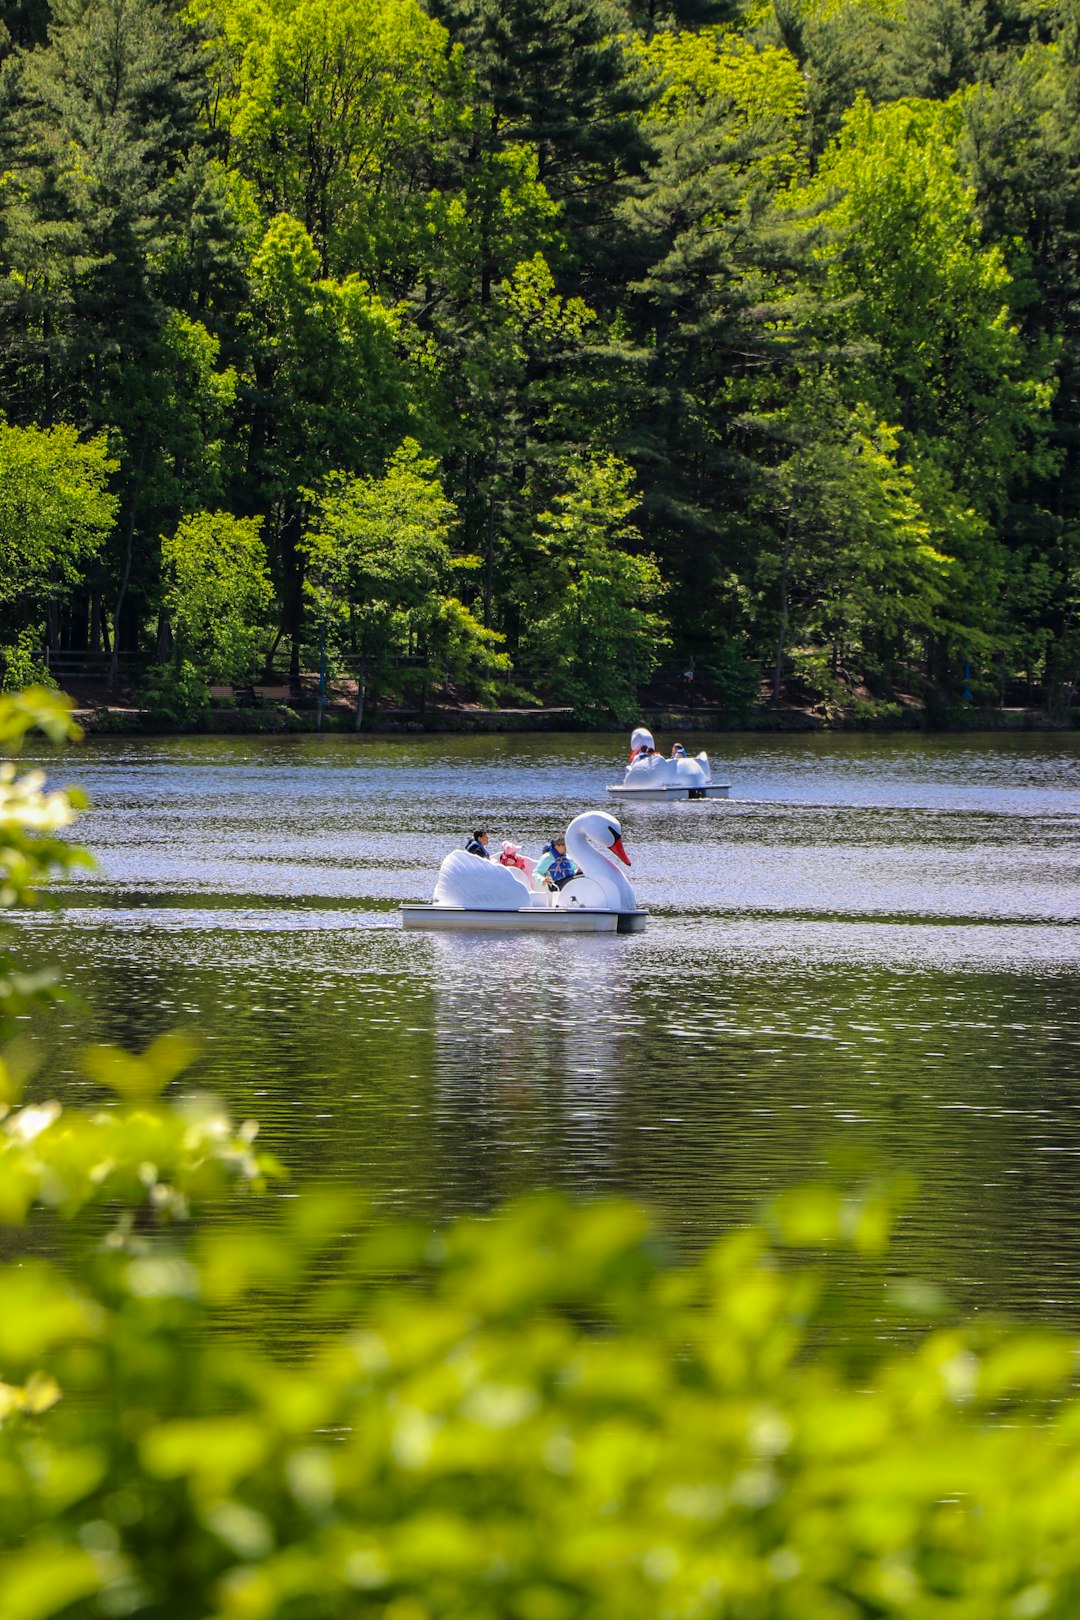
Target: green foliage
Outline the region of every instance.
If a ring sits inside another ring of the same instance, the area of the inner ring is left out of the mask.
[[[0,765],[0,916],[12,908],[41,904],[43,888],[66,873],[92,863],[88,853],[65,835],[86,800],[78,790],[47,790],[45,775],[40,769],[19,770],[15,759],[28,735],[38,730],[57,743],[77,738],[81,733],[71,720],[69,701],[44,688],[31,688],[18,694],[0,693],[0,749],[6,757]],[[0,1039],[9,1040],[16,1028],[16,1021],[55,996],[55,986],[51,973],[30,974],[21,969],[5,948],[0,951]],[[19,1073],[27,1068],[27,1051],[10,1048],[0,1052],[0,1104],[16,1094]]]
[[[782,618],[777,668],[787,642],[792,642],[792,662],[801,685],[827,700],[831,712],[839,713],[847,696],[844,675],[848,670],[878,670],[889,663],[888,653],[941,629],[953,562],[931,544],[931,530],[911,467],[901,461],[899,432],[875,421],[865,406],[849,410],[837,396],[833,380],[825,375],[804,386],[776,422],[794,446],[778,469],[770,495],[777,535],[777,551],[763,554],[759,566],[779,594]]]
[[[0,688],[5,691],[20,691],[30,686],[54,687],[56,683],[45,662],[40,630],[29,627],[19,632],[14,643],[0,648],[0,656],[3,666]]]
[[[56,874],[88,863],[86,852],[60,835],[71,825],[78,810],[85,807],[85,799],[76,789],[46,791],[44,773],[37,769],[21,772],[10,757],[0,767],[0,907],[7,908],[37,903],[40,888]],[[71,720],[68,700],[38,687],[21,693],[0,695],[0,746],[6,755],[17,755],[27,735],[38,729],[52,741],[60,742],[82,735]]]
[[[454,567],[475,567],[475,558],[454,559],[450,542],[456,511],[444,493],[433,458],[425,458],[415,440],[406,440],[390,459],[384,476],[333,480],[315,504],[315,518],[305,538],[310,588],[317,616],[332,631],[339,650],[357,653],[361,662],[359,724],[365,684],[383,685],[395,659],[415,644],[423,654],[434,653],[459,675],[484,674],[506,666],[505,655],[495,651],[499,637],[481,626],[448,589]]]
[[[350,1195],[322,1190],[190,1233],[173,1220],[200,1191],[259,1186],[266,1172],[224,1120],[200,1132],[185,1111],[146,1101],[93,1118],[25,1108],[4,1123],[8,1154],[51,1161],[66,1120],[63,1180],[47,1199],[64,1216],[74,1258],[6,1265],[0,1345],[0,1526],[19,1551],[0,1568],[4,1615],[132,1611],[173,1620],[424,1615],[639,1617],[697,1612],[771,1620],[831,1612],[858,1616],[1037,1613],[1066,1620],[1078,1599],[1075,1343],[1036,1331],[944,1326],[888,1341],[877,1332],[838,1344],[846,1265],[875,1266],[887,1243],[894,1199],[886,1188],[848,1198],[809,1186],[781,1199],[764,1226],[725,1237],[693,1265],[666,1260],[642,1211],[621,1203],[576,1206],[550,1195],[433,1233],[371,1221]],[[87,1248],[77,1187],[98,1198],[147,1212]],[[169,1193],[135,1165],[139,1150],[161,1154]],[[912,1310],[899,1289],[889,1296],[898,1323]],[[908,1290],[923,1315],[935,1305],[927,1291]]]
[[[1010,309],[1011,281],[1002,251],[981,241],[974,196],[959,175],[954,147],[959,133],[959,108],[908,102],[877,110],[861,101],[845,119],[844,132],[822,163],[817,185],[845,188],[832,217],[843,234],[831,256],[830,274],[839,296],[854,298],[852,312],[862,334],[876,346],[878,357],[868,369],[872,403],[917,440],[921,455],[946,467],[961,501],[989,514],[999,509],[1011,476],[1040,455],[1052,386],[1046,374],[1046,357],[1027,351]]]
[[[664,124],[704,107],[715,98],[729,105],[729,127],[733,135],[764,121],[773,121],[786,131],[782,144],[768,153],[758,175],[777,184],[792,178],[802,165],[803,147],[800,127],[806,115],[806,84],[795,59],[787,48],[768,44],[756,49],[747,41],[722,29],[660,31],[640,46],[642,58],[664,87],[648,110],[648,123]]]
[[[280,492],[294,493],[300,484],[313,482],[327,470],[327,455],[333,467],[369,468],[382,460],[388,436],[400,421],[404,405],[394,346],[397,326],[392,312],[357,275],[341,281],[321,278],[317,251],[307,229],[286,213],[274,218],[252,256],[251,275],[257,345],[272,391],[265,405],[274,443],[265,448]]]
[[[162,540],[162,559],[166,585],[164,601],[172,622],[178,669],[194,664],[209,681],[239,682],[250,676],[272,595],[259,519],[238,519],[226,512],[203,512],[182,521],[174,535]]]
[[[633,520],[640,503],[633,469],[613,456],[592,458],[569,467],[565,492],[558,494],[537,521],[535,562],[525,606],[528,629],[523,642],[527,656],[544,671],[553,691],[586,720],[611,715],[623,721],[632,715],[637,687],[656,667],[667,641],[665,621],[650,608],[663,594],[664,585],[654,559],[641,553],[642,537]]]
[[[394,272],[395,259],[415,253],[422,240],[427,199],[417,182],[424,173],[427,149],[451,114],[445,108],[447,65],[445,31],[413,0],[306,0],[299,4],[261,6],[230,0],[205,0],[194,9],[212,24],[221,42],[215,60],[217,115],[230,137],[234,160],[249,180],[268,224],[278,214],[300,221],[318,247],[322,274]]]
[[[140,702],[155,719],[166,721],[170,726],[185,727],[197,725],[210,705],[209,683],[206,670],[186,659],[174,659],[165,664],[150,667],[140,689]]]
[[[0,382],[10,423],[0,453],[0,640],[8,687],[44,673],[36,647],[111,652],[115,687],[122,653],[163,654],[170,625],[160,537],[214,513],[260,523],[275,602],[252,619],[296,679],[319,643],[305,578],[319,502],[353,480],[378,480],[406,437],[436,456],[469,572],[441,577],[427,614],[403,606],[375,637],[395,660],[428,646],[430,667],[491,697],[504,670],[533,659],[537,525],[573,466],[614,457],[636,468],[642,546],[661,568],[676,648],[749,702],[783,640],[845,689],[849,676],[955,695],[965,661],[998,687],[1021,669],[1064,714],[1078,685],[1073,540],[1080,516],[1077,186],[1080,182],[1080,33],[1072,0],[429,0],[52,0],[17,0],[0,24]],[[834,500],[805,498],[816,560],[782,606],[785,471],[798,444],[819,491],[865,480],[857,451],[827,425],[815,452],[790,411],[823,377],[891,467],[894,489],[864,530],[825,535]],[[868,582],[884,556],[916,559],[912,577],[892,582],[887,613],[871,615],[858,588],[815,615],[829,550]],[[151,681],[157,710],[195,724],[203,702],[179,666],[208,667],[195,647]],[[928,610],[924,553],[911,546],[906,497],[916,501],[931,551],[950,559],[944,599]],[[18,485],[39,490],[26,537],[3,503]],[[363,660],[361,631],[330,615],[337,657]],[[85,478],[72,521],[56,511],[72,494],[78,455]],[[628,678],[613,708],[633,706]]]
[[[0,614],[15,633],[15,647],[23,646],[24,660],[8,658],[7,686],[15,687],[26,672],[24,630],[43,623],[46,601],[63,599],[77,582],[111,528],[118,504],[107,488],[108,477],[118,466],[109,456],[103,434],[83,441],[73,427],[60,426],[44,431],[35,427],[21,428],[0,421]]]

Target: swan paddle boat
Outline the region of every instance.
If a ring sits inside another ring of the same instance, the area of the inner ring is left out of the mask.
[[[643,727],[635,729],[631,737],[631,761],[620,785],[608,785],[607,793],[635,801],[697,800],[728,797],[730,784],[714,783],[707,754],[703,750],[694,758],[687,756],[665,758],[656,752],[652,733]]]
[[[579,872],[556,892],[534,888],[526,871],[473,856],[465,850],[454,850],[442,862],[430,904],[403,904],[400,909],[403,928],[509,931],[528,930],[547,932],[637,932],[644,928],[649,914],[638,906],[633,889],[618,862],[629,868],[630,860],[623,846],[620,824],[603,812],[593,811],[575,817],[566,832],[566,850]]]

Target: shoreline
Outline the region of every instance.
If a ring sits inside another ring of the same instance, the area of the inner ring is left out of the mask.
[[[253,735],[286,733],[367,736],[414,734],[504,734],[544,732],[609,733],[620,728],[616,721],[592,724],[577,720],[569,707],[526,709],[429,709],[423,714],[416,710],[387,708],[374,714],[357,734],[352,714],[328,709],[319,728],[315,709],[268,701],[242,707],[211,707],[194,724],[173,723],[144,709],[121,705],[74,707],[74,717],[88,736]],[[771,709],[740,716],[718,706],[704,704],[690,708],[643,704],[637,712],[637,722],[663,732],[794,733],[884,733],[1068,732],[1076,730],[1080,721],[1075,710],[1066,720],[1048,716],[1042,709],[958,707],[940,711],[905,709],[900,715],[846,715],[830,718],[797,708]]]

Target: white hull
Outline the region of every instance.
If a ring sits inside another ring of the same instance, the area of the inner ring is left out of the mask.
[[[609,794],[625,798],[629,801],[658,802],[685,800],[698,800],[710,798],[728,798],[731,784],[709,784],[701,786],[676,785],[653,787],[640,787],[617,785],[609,785],[606,790]]]
[[[580,908],[566,909],[527,907],[518,910],[469,908],[426,904],[403,904],[400,908],[402,927],[407,929],[469,930],[474,931],[522,931],[591,933],[638,932],[645,928],[648,913],[643,910],[620,912]]]

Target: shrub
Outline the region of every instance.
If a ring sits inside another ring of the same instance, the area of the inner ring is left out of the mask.
[[[154,666],[148,674],[141,691],[141,700],[153,718],[178,726],[191,726],[202,718],[210,704],[209,687],[205,671],[186,659],[176,663]]]

